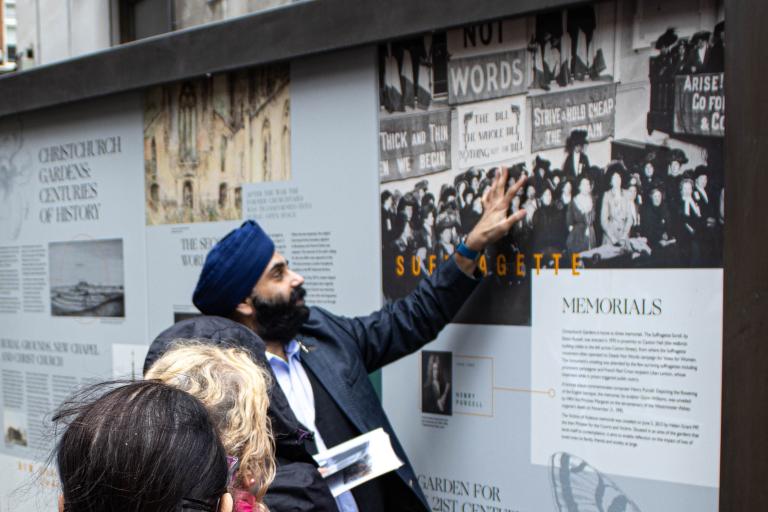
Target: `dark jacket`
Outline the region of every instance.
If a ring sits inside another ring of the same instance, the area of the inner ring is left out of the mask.
[[[562,171],[566,177],[577,177],[586,172],[590,169],[590,164],[589,159],[586,153],[582,152],[579,162],[578,168],[574,168],[574,154],[569,152],[563,164]]]
[[[405,464],[396,471],[397,478],[386,478],[386,496],[402,510],[426,511],[430,509],[407,457],[388,420],[368,376],[372,372],[418,349],[436,337],[439,332],[454,316],[480,281],[465,276],[451,257],[429,277],[422,280],[413,292],[401,299],[389,303],[380,310],[366,316],[351,318],[337,316],[321,308],[312,307],[309,318],[298,336],[307,349],[301,356],[303,362],[323,386],[352,424],[362,433],[381,427],[389,434],[396,454]],[[279,386],[275,384],[271,387],[269,412],[276,441],[278,476],[264,499],[271,511],[336,510],[335,504],[316,470],[307,483],[306,467],[314,463],[310,454],[312,442],[305,427],[298,422]],[[151,345],[144,366],[145,372],[167,349],[173,340],[180,338],[199,338],[242,347],[250,351],[256,360],[272,372],[266,360],[264,342],[251,330],[233,321],[219,317],[203,316],[180,322],[160,334]],[[288,467],[296,463],[303,481],[295,481],[294,474]]]

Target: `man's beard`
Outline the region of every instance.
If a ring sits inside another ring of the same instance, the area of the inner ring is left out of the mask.
[[[255,331],[264,341],[275,341],[283,343],[287,343],[295,337],[309,316],[309,310],[307,306],[297,304],[299,300],[304,298],[306,292],[304,288],[300,286],[293,289],[290,297],[287,301],[277,300],[263,300],[255,295],[251,297],[256,315],[256,324]]]

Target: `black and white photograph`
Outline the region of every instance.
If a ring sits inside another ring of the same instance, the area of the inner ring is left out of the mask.
[[[124,266],[123,239],[106,239],[63,242],[53,242],[48,244],[49,256],[51,310],[52,316],[107,317],[125,317]]]
[[[394,470],[400,467],[403,463],[394,452],[389,435],[382,429],[378,428],[328,449],[313,456],[318,465],[318,470],[326,481],[333,495],[337,496],[380,475]]]
[[[409,190],[384,183],[381,190],[381,212],[383,284],[384,299],[393,300],[407,295],[425,275],[429,275],[453,253],[460,240],[468,233],[483,213],[482,197],[499,168],[477,168],[457,174],[442,173],[419,180]],[[519,242],[512,236],[507,236],[480,256],[479,268],[488,275],[453,320],[460,323],[525,325],[530,322],[530,276],[516,268],[517,255],[521,253]],[[519,176],[525,166],[519,165],[513,167],[513,176]],[[523,197],[513,200],[512,209],[520,209]]]
[[[453,411],[452,406],[452,352],[422,351],[421,356],[421,389],[422,405],[421,409],[423,413],[451,416]]]
[[[3,411],[3,420],[4,442],[6,446],[14,445],[24,447],[28,446],[27,417],[23,411],[5,408]]]
[[[445,31],[389,43],[380,47],[379,59],[380,106],[383,111],[389,113],[405,113],[425,111],[446,105],[448,97],[447,74],[447,43]]]
[[[184,312],[174,311],[173,315],[174,319],[174,323],[180,322],[180,321],[189,319],[201,316],[201,313],[197,312]]]
[[[437,36],[431,36],[431,52],[420,50],[421,37],[380,46],[381,81],[380,148],[382,167],[380,194],[383,291],[385,300],[395,300],[408,294],[425,275],[430,275],[450,254],[483,214],[482,196],[501,167],[509,168],[510,181],[525,178],[526,184],[511,203],[510,214],[523,208],[527,215],[503,240],[483,252],[477,264],[487,277],[453,320],[458,323],[530,325],[530,278],[543,268],[569,272],[581,269],[664,268],[722,268],[724,209],[723,141],[725,120],[723,67],[724,21],[702,20],[694,32],[679,33],[672,25],[647,38],[649,47],[642,54],[622,48],[616,40],[614,2],[548,12],[526,19],[525,23],[508,20],[450,30],[445,51],[436,51]],[[444,89],[432,83],[433,102],[423,108],[450,109],[450,141],[439,146],[446,158],[430,158],[439,148],[418,137],[420,130],[410,130],[397,146],[392,121],[420,110],[419,101],[392,102],[392,87],[408,90],[402,69],[411,77],[417,67],[404,56],[410,53],[429,55],[427,76],[442,76],[446,61],[448,91],[458,88],[446,105]],[[501,88],[497,72],[505,66],[514,75],[524,40],[529,41],[527,87]],[[509,130],[501,116],[503,101],[521,105],[522,131]],[[466,67],[468,79],[484,85],[478,94],[462,94],[456,82]],[[490,131],[468,130],[476,116],[488,113]],[[472,46],[484,32],[490,41],[485,51]],[[632,78],[632,92],[621,92],[622,77]],[[512,37],[514,27],[527,27],[527,38]],[[387,144],[396,144],[400,153],[394,154]],[[503,151],[517,144],[519,151]]]
[[[369,453],[364,453],[362,457],[343,469],[341,472],[344,484],[350,484],[365,478],[371,474],[373,470],[371,463],[371,459]]]
[[[363,463],[368,459],[367,454],[369,447],[368,441],[355,445],[348,449],[332,456],[318,460],[319,468],[320,473],[325,476],[329,476],[334,474],[351,466]],[[349,480],[345,478],[345,482]]]
[[[548,91],[560,88],[588,85],[592,82],[613,82],[613,71],[614,9],[610,2],[597,4],[576,6],[557,11],[551,11],[536,15],[533,21],[533,32],[530,37],[527,49],[530,53],[531,72],[529,89]]]
[[[445,31],[432,34],[398,41],[381,46],[379,52],[380,129],[380,180],[384,182],[422,176],[451,169],[451,124],[452,111],[448,105],[447,44]]]

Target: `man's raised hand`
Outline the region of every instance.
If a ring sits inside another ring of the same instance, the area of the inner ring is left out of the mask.
[[[527,180],[524,174],[517,181],[507,188],[508,168],[503,167],[495,174],[492,184],[482,197],[483,214],[467,237],[465,243],[468,248],[480,252],[484,250],[486,246],[495,242],[505,236],[514,224],[525,217],[526,212],[522,209],[510,215],[508,214],[511,201]]]

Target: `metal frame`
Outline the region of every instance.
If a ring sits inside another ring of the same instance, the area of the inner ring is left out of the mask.
[[[726,226],[724,243],[723,382],[720,484],[720,508],[722,512],[757,510],[765,510],[768,502],[768,488],[765,477],[768,465],[768,321],[768,223],[766,219],[765,192],[768,188],[768,173],[764,167],[768,157],[768,124],[764,121],[768,114],[768,89],[764,86],[768,78],[768,33],[763,26],[768,16],[768,3],[763,0],[726,0],[727,41],[726,52],[726,99],[728,124],[725,135],[726,193]]]
[[[580,3],[567,0],[316,0],[133,43],[92,55],[0,78],[0,116],[111,94],[190,77],[367,44],[432,30]],[[764,169],[768,156],[768,110],[767,65],[768,32],[761,26],[768,17],[768,4],[763,0],[726,0],[726,17],[731,28],[728,33],[726,68],[728,83],[726,94],[730,122],[726,135],[726,186],[732,199],[725,203],[729,226],[725,231],[722,435],[720,505],[721,511],[762,510],[768,502],[768,487],[764,482],[768,466],[768,350],[768,267],[765,263],[768,239],[764,193],[768,188],[768,174]]]
[[[132,90],[181,79],[374,43],[420,33],[583,2],[568,0],[309,0],[245,16],[150,38],[89,55],[0,77],[0,117],[11,114]]]

